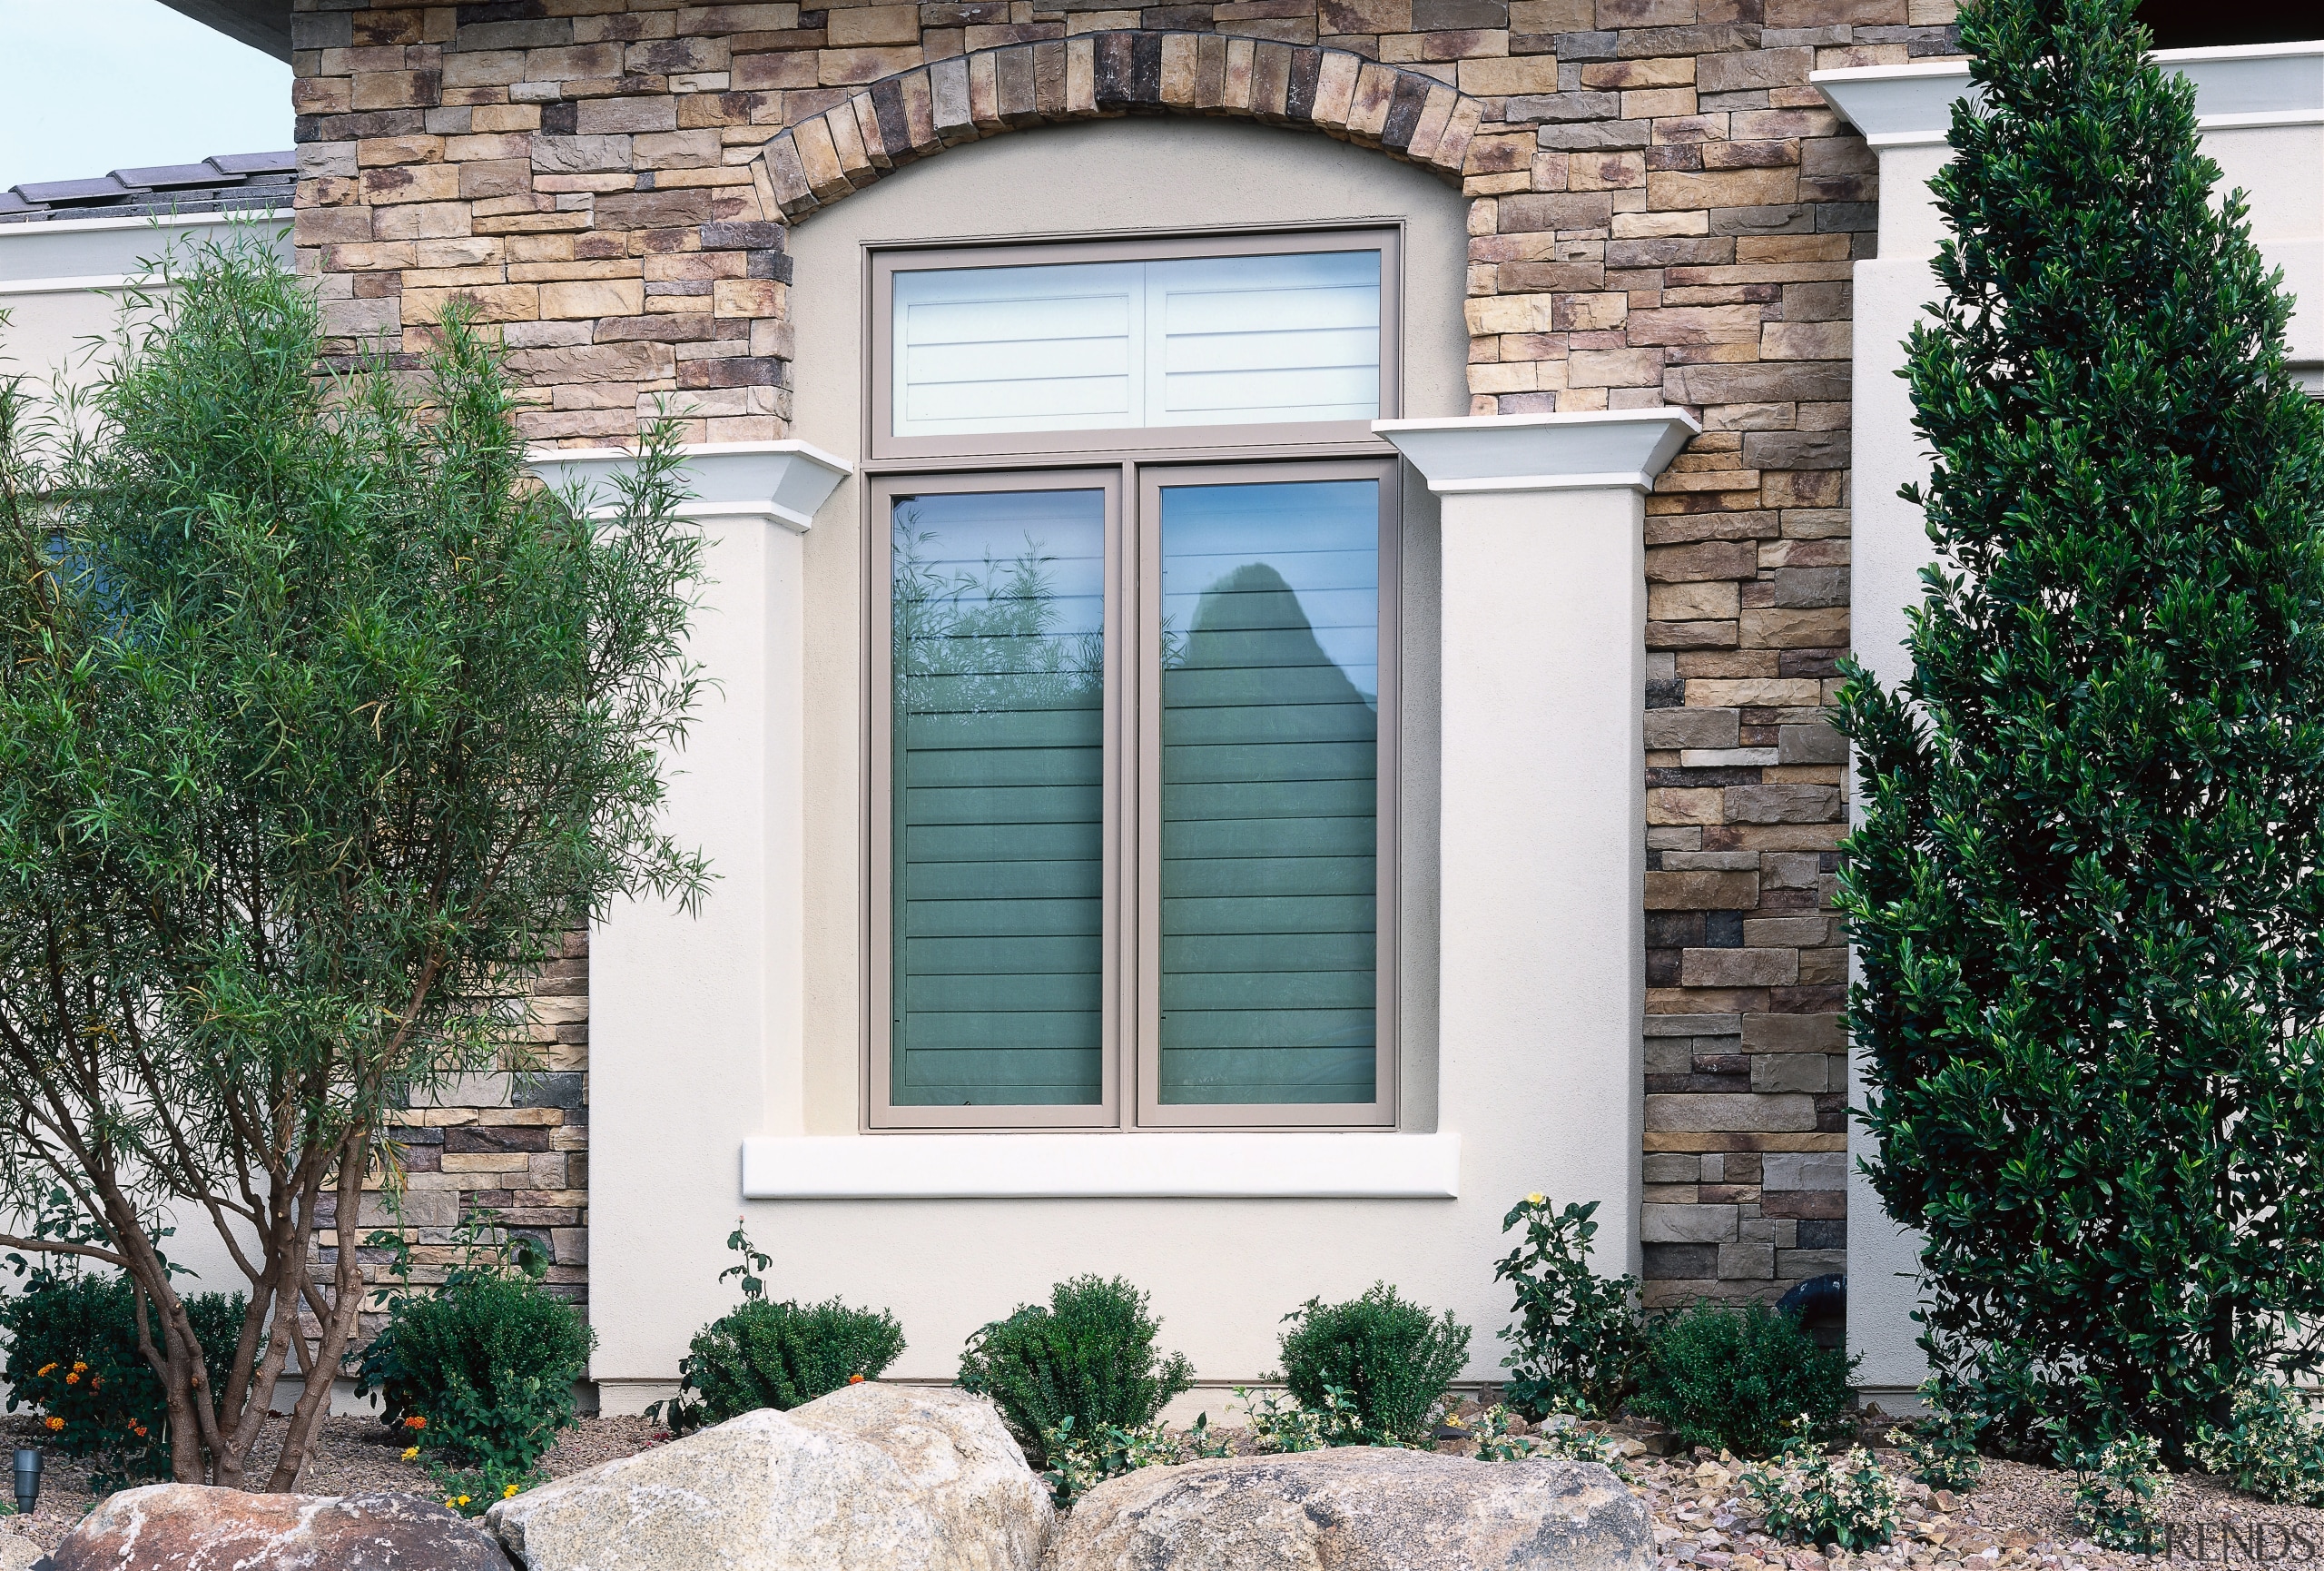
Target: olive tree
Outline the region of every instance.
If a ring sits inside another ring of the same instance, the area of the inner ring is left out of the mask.
[[[684,497],[673,438],[651,433],[608,507],[548,492],[525,476],[512,390],[488,334],[455,308],[419,357],[329,374],[316,301],[253,237],[178,254],[134,298],[111,356],[43,441],[19,387],[0,394],[0,1210],[34,1215],[61,1190],[71,1215],[0,1242],[111,1263],[134,1284],[140,1348],[164,1386],[177,1478],[249,1487],[253,1442],[286,1375],[304,1383],[267,1487],[293,1486],[346,1353],[366,1289],[353,1233],[366,1181],[398,1181],[386,1121],[405,1102],[466,1072],[528,1067],[510,1026],[563,935],[626,894],[698,901],[706,865],[656,826],[667,751],[680,742],[702,680],[682,654],[702,548],[675,510]],[[248,1309],[231,1347],[202,1344],[162,1250],[165,1225],[212,1230],[247,1282]]]

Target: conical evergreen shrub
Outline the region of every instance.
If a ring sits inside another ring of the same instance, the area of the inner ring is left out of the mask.
[[[1842,853],[1841,903],[1862,963],[1849,1024],[1869,1060],[1874,1182],[1892,1215],[1924,1230],[1924,1344],[1949,1402],[1992,1415],[1990,1436],[2020,1451],[2112,1430],[2154,1435],[2172,1455],[2252,1377],[2308,1363],[2294,1320],[2324,1326],[2324,424],[2283,363],[2289,301],[2252,245],[2240,196],[2211,200],[2220,172],[2200,151],[2191,86],[2156,67],[2129,0],[1971,0],[1961,23],[1981,101],[1956,108],[1936,198],[1954,232],[1935,267],[1944,297],[1907,345],[1917,427],[1936,456],[1933,479],[1915,491],[1939,556],[1911,625],[1912,677],[1895,693],[1851,667],[1840,711],[1858,750],[1862,820]]]

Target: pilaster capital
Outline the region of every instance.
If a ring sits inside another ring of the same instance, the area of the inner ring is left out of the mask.
[[[691,518],[757,518],[800,533],[809,529],[813,515],[853,468],[846,460],[799,440],[772,441],[692,444],[683,447],[687,483],[694,495],[675,509],[680,516]],[[578,481],[602,503],[612,478],[636,460],[633,449],[611,448],[537,450],[527,455],[527,467],[547,484],[560,489]]]
[[[1373,430],[1395,447],[1419,469],[1432,491],[1443,496],[1472,493],[1593,489],[1650,489],[1657,477],[1701,427],[1681,410],[1665,407],[1642,410],[1374,421]]]

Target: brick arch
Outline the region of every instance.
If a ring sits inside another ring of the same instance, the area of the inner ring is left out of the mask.
[[[796,221],[899,168],[949,147],[1019,128],[1147,112],[1228,116],[1316,130],[1417,164],[1456,183],[1483,114],[1482,102],[1435,78],[1342,50],[1192,32],[1125,30],[982,50],[937,62],[875,82],[824,113],[792,126],[766,144],[759,167],[784,219]]]

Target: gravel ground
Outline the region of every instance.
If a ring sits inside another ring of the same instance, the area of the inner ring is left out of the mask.
[[[1987,1460],[1979,1487],[1957,1496],[1904,1483],[1905,1502],[1896,1542],[1881,1551],[1830,1556],[1768,1539],[1743,1497],[1739,1463],[1699,1452],[1683,1457],[1630,1457],[1632,1485],[1653,1510],[1659,1571],[1871,1571],[1955,1567],[1966,1571],[2118,1571],[2159,1566],[2165,1557],[2107,1552],[2081,1539],[2071,1524],[2072,1475],[2018,1463]],[[2179,1526],[2173,1561],[2324,1558],[2324,1511],[2262,1504],[2201,1476],[2174,1477],[2160,1503],[2160,1517]],[[306,1493],[432,1492],[423,1469],[401,1459],[402,1439],[371,1418],[330,1418],[300,1485]],[[587,1418],[563,1437],[544,1465],[553,1477],[645,1449],[665,1437],[643,1418]],[[35,1516],[0,1517],[0,1532],[21,1533],[52,1547],[94,1504],[84,1464],[52,1455]],[[270,1463],[284,1428],[278,1420],[258,1444],[259,1461]],[[2258,1556],[2230,1546],[2222,1527],[2232,1526],[2244,1545],[2265,1525]],[[33,1433],[31,1420],[22,1417],[0,1422],[12,1444]],[[1902,1457],[1884,1449],[1880,1461],[1902,1479]],[[2300,1532],[2316,1547],[2304,1553],[2292,1534]],[[2204,1535],[2199,1557],[2194,1533],[2200,1526]]]
[[[1699,1454],[1680,1459],[1632,1458],[1633,1487],[1647,1498],[1654,1514],[1659,1571],[1697,1566],[1726,1571],[1843,1571],[1849,1567],[2017,1567],[2026,1571],[2113,1571],[2160,1566],[2167,1556],[2108,1552],[2083,1539],[2071,1523],[2072,1474],[2023,1464],[1987,1459],[1977,1488],[1955,1496],[1904,1481],[1905,1502],[1896,1540],[1883,1550],[1830,1556],[1769,1539],[1743,1497],[1739,1464]],[[2257,1502],[2205,1476],[2173,1477],[2158,1502],[2158,1517],[2176,1527],[2170,1560],[2313,1559],[2324,1553],[2324,1511]],[[2221,1527],[2232,1525],[2243,1546],[2252,1544],[2254,1527],[2266,1525],[2260,1555],[2231,1546]],[[1875,1452],[1894,1477],[1904,1478],[1903,1458],[1894,1451]],[[2316,1548],[2304,1552],[2288,1535],[2301,1532]]]

